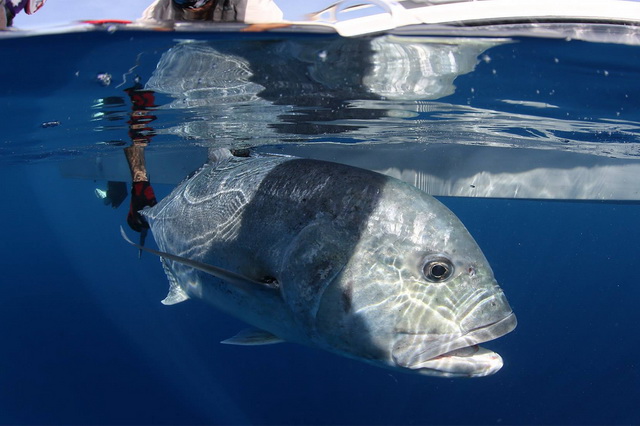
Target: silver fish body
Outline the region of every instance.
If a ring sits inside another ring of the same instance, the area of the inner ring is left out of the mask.
[[[401,181],[366,170],[328,162],[279,156],[236,157],[224,154],[213,163],[202,168],[158,204],[144,212],[160,250],[173,256],[162,260],[172,287],[164,303],[171,304],[190,298],[200,298],[257,328],[225,341],[238,344],[261,344],[289,341],[315,347],[385,367],[437,376],[483,376],[494,373],[503,366],[500,356],[476,345],[501,336],[516,328],[516,319],[480,248],[457,217],[436,199]],[[231,275],[222,275],[207,269],[210,264]]]

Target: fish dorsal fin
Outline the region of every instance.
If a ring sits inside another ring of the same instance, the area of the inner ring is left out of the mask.
[[[225,344],[251,346],[263,345],[281,343],[285,341],[267,331],[256,328],[248,328],[241,331],[231,338],[222,341],[219,343]]]
[[[164,259],[171,260],[191,267],[221,279],[230,284],[249,293],[253,293],[257,291],[267,291],[273,293],[278,292],[277,287],[269,283],[256,281],[242,275],[208,264],[183,257],[141,246],[130,240],[121,226],[120,228],[122,237],[130,244],[139,249],[156,255]]]
[[[227,148],[220,148],[213,150],[209,151],[208,156],[208,163],[214,167],[221,163],[228,161],[233,155],[231,151]]]
[[[170,288],[168,293],[166,297],[161,301],[165,305],[173,305],[189,299],[189,297],[187,294],[180,286],[172,271],[166,261],[162,258],[162,263],[165,273],[168,278],[170,284]]]

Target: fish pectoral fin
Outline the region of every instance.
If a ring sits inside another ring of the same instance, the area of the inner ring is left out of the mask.
[[[249,346],[263,345],[281,343],[285,341],[267,331],[255,328],[248,328],[239,332],[239,333],[232,337],[222,341],[219,343],[226,344]]]
[[[148,248],[135,243],[129,239],[121,225],[120,229],[122,237],[130,244],[139,249],[156,255],[162,258],[180,263],[214,276],[243,290],[249,293],[260,291],[266,291],[270,293],[279,293],[278,289],[268,283],[257,281],[242,275],[208,264],[194,260],[164,252]]]

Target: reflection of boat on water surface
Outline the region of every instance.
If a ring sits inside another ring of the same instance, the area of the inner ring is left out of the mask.
[[[551,150],[523,150],[499,147],[480,147],[472,145],[439,144],[419,145],[401,145],[373,149],[369,146],[346,147],[334,144],[316,144],[282,148],[277,151],[303,157],[336,161],[380,172],[408,182],[433,195],[438,196],[572,200],[636,201],[640,199],[637,177],[640,173],[640,165],[636,160],[626,159],[604,158],[592,155]],[[180,150],[177,157],[175,151],[158,152],[152,151],[147,153],[148,168],[154,171],[154,182],[176,184],[185,176],[207,161],[207,150],[203,148],[193,148],[188,150]],[[131,174],[120,155],[101,155],[94,161],[88,161],[84,158],[61,163],[61,172],[65,177],[95,179],[113,181],[126,181]]]
[[[628,71],[603,70],[585,74],[582,80],[564,81],[561,87],[556,79],[573,68],[572,61],[596,61],[608,54],[591,45],[591,58],[579,57],[584,42],[545,42],[553,50],[542,55],[531,41],[514,39],[406,37],[390,36],[351,39],[321,36],[304,38],[237,38],[221,41],[183,40],[155,55],[158,59],[145,87],[166,97],[158,112],[167,114],[166,124],[160,123],[156,133],[187,140],[185,147],[256,147],[352,164],[390,174],[416,185],[434,195],[483,197],[600,200],[638,200],[636,184],[638,146],[636,121],[629,120],[633,88],[619,85],[630,78]],[[106,153],[91,161],[80,158],[62,166],[66,176],[126,181],[127,172],[117,153]],[[196,161],[192,156],[178,156],[155,149],[148,153],[157,182],[178,183],[182,175],[206,160],[205,150]],[[515,78],[522,69],[511,58],[530,62],[527,79]],[[581,103],[588,103],[597,117],[583,117]],[[478,91],[490,92],[490,96],[479,96]],[[566,55],[561,63],[554,55]]]

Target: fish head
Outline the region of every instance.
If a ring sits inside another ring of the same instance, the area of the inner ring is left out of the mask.
[[[378,204],[371,214],[348,263],[325,292],[317,314],[317,327],[333,349],[346,355],[407,372],[446,377],[477,377],[493,374],[503,366],[500,355],[477,345],[506,334],[516,327],[516,318],[482,251],[459,219],[439,201],[415,188],[392,179],[384,187]]]

